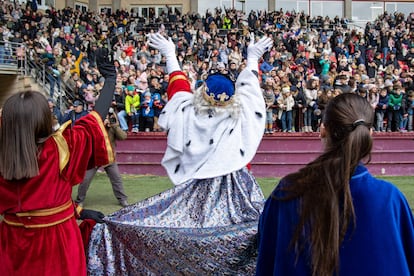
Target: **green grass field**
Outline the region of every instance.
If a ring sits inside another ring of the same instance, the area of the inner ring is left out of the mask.
[[[128,202],[131,204],[139,201],[173,187],[173,185],[167,177],[152,176],[146,175],[123,175],[125,191],[128,196]],[[117,200],[113,194],[111,185],[108,178],[105,173],[97,173],[90,187],[84,203],[84,208],[99,210],[105,214],[109,214],[121,208]],[[402,191],[409,201],[412,210],[414,210],[414,178],[411,176],[407,176],[403,177],[380,177],[393,183]],[[267,197],[278,183],[278,178],[257,178],[259,183],[265,196]],[[77,185],[73,190],[73,198],[75,199],[77,192]]]

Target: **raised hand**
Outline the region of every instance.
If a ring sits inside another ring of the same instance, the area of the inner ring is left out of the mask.
[[[113,61],[108,49],[103,47],[101,47],[96,50],[96,61],[98,70],[105,79],[110,78],[116,79],[116,72],[115,67],[113,63]]]
[[[172,38],[165,38],[160,32],[152,34],[149,34],[148,39],[149,37],[149,42],[148,44],[149,46],[159,50],[161,54],[165,56],[167,60],[166,68],[169,74],[175,71],[180,71],[181,69],[178,62],[175,51],[176,48],[174,42],[170,39]]]
[[[247,67],[249,67],[249,69],[257,70],[258,62],[258,61],[263,55],[266,51],[270,50],[273,44],[273,40],[271,38],[267,37],[262,37],[259,41],[255,43],[254,39],[254,35],[253,32],[250,36],[250,43],[247,50]]]
[[[254,34],[252,32],[250,43],[247,50],[248,58],[252,58],[259,59],[265,52],[271,48],[273,44],[273,40],[271,38],[267,37],[263,37],[257,42],[255,42]]]
[[[105,79],[104,85],[101,91],[98,99],[95,104],[95,111],[101,115],[102,120],[105,120],[107,113],[108,115],[108,110],[111,105],[113,96],[113,92],[115,89],[116,81],[116,77],[117,73],[111,57],[107,48],[100,47],[96,51],[96,61],[98,69],[101,74]]]
[[[171,38],[166,39],[160,32],[156,32],[158,33],[150,34],[149,37],[149,46],[150,46],[159,50],[161,54],[167,57],[167,58],[171,56],[176,56],[175,51],[175,45],[171,39]]]

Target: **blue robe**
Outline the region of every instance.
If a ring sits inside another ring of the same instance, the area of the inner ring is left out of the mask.
[[[356,226],[354,230],[350,229],[340,248],[340,262],[339,275],[388,275],[414,275],[414,221],[412,212],[404,196],[395,186],[388,182],[374,178],[364,166],[358,166],[350,181],[350,185],[356,217]],[[279,201],[270,196],[265,205],[259,224],[259,253],[256,271],[256,275],[311,275],[309,248],[305,248],[295,264],[296,253],[290,247],[290,242],[299,219],[298,212],[299,200]],[[277,187],[273,193],[277,199],[284,195]],[[282,180],[280,185],[289,185]]]

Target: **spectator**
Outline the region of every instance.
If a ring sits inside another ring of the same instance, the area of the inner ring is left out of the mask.
[[[318,97],[318,108],[320,111],[320,116],[319,120],[321,120],[322,121],[325,114],[326,106],[327,106],[329,102],[333,97],[332,91],[329,89],[324,89],[326,90],[322,90],[320,95]]]
[[[125,110],[125,99],[126,95],[125,95],[123,86],[119,83],[118,83],[115,88],[114,97],[112,105],[117,113],[117,117],[120,126],[123,131],[127,132],[129,128],[128,125],[127,120],[128,116]]]
[[[348,77],[344,74],[338,76],[334,84],[334,88],[336,89],[340,89],[341,91],[341,93],[348,93],[352,92],[352,88],[348,83]]]
[[[318,76],[321,81],[321,89],[336,83],[336,75],[347,75],[346,84],[350,85],[354,93],[358,86],[358,76],[367,75],[370,79],[391,76],[395,79],[402,78],[402,74],[414,68],[411,56],[414,52],[411,40],[412,27],[408,22],[412,21],[411,16],[382,14],[375,21],[367,23],[365,30],[348,29],[346,20],[337,18],[321,17],[312,18],[306,14],[287,11],[255,12],[249,13],[248,24],[243,24],[241,11],[232,10],[208,12],[204,15],[174,15],[177,23],[171,24],[162,13],[149,24],[144,25],[145,20],[136,14],[121,12],[94,14],[90,12],[73,11],[70,7],[58,11],[50,8],[45,16],[38,12],[34,13],[29,7],[15,7],[11,4],[8,9],[4,9],[5,15],[3,25],[6,35],[4,41],[13,41],[20,31],[22,40],[26,42],[29,49],[28,59],[37,60],[47,56],[47,48],[53,48],[53,59],[47,60],[54,64],[50,67],[59,71],[61,77],[45,78],[51,87],[66,88],[58,85],[69,80],[68,97],[83,100],[83,89],[77,94],[69,74],[75,71],[85,83],[89,84],[86,77],[95,66],[95,50],[101,44],[113,49],[115,57],[123,62],[115,61],[117,72],[127,80],[135,73],[134,84],[146,91],[149,82],[155,73],[160,79],[169,75],[165,73],[165,60],[156,49],[147,48],[145,36],[160,25],[168,32],[177,34],[172,35],[179,51],[179,61],[184,71],[188,71],[192,80],[192,85],[205,74],[224,66],[223,71],[227,71],[234,81],[246,64],[246,50],[249,43],[248,34],[262,27],[276,39],[271,51],[264,58],[264,63],[274,67],[276,71],[289,71],[287,75],[298,73],[304,80],[308,80],[313,76]],[[208,27],[213,20],[218,28],[222,27],[225,18],[231,27],[225,38],[213,28]],[[99,77],[92,74],[93,86],[98,83]],[[282,77],[280,85],[293,85]],[[196,73],[187,68],[188,62],[192,63]],[[328,56],[328,64],[321,58],[324,54]],[[235,55],[233,63],[230,58],[231,54]],[[270,69],[263,68],[259,74]],[[163,82],[162,87],[166,88],[167,82]],[[83,67],[87,59],[88,68]],[[16,22],[7,21],[8,17]],[[40,71],[38,78],[43,78]],[[265,73],[263,79],[270,75]],[[398,67],[402,71],[394,71]],[[327,67],[323,68],[320,61]],[[180,24],[185,21],[185,27]]]
[[[272,134],[273,132],[273,123],[274,125],[273,116],[273,107],[276,101],[275,96],[273,90],[273,81],[269,81],[264,85],[263,92],[263,96],[265,101],[266,109],[265,133],[266,134]]]
[[[62,113],[59,108],[55,105],[55,103],[54,99],[50,98],[48,98],[48,104],[53,117],[57,120],[57,122],[59,125],[63,123],[63,117]],[[57,130],[56,128],[55,130]]]
[[[6,63],[5,62],[5,56],[6,52],[5,49],[5,43],[4,30],[3,26],[0,26],[0,64]]]
[[[387,130],[388,132],[395,131],[400,131],[401,112],[403,112],[403,88],[399,85],[394,85],[392,92],[389,94],[388,109],[388,119]]]
[[[376,131],[383,132],[385,131],[384,124],[384,118],[385,118],[388,107],[389,98],[388,93],[386,88],[381,88],[379,95],[379,98],[377,106],[375,112],[376,119],[376,123],[375,127]]]
[[[374,112],[378,104],[379,100],[379,92],[377,86],[373,84],[369,83],[370,84],[366,84],[365,87],[367,89],[368,93],[367,98]]]
[[[319,62],[321,66],[322,67],[321,76],[325,76],[328,75],[329,70],[330,66],[329,54],[328,53],[324,53],[321,58]]]
[[[306,108],[304,112],[304,131],[307,132],[313,132],[312,124],[313,112],[313,111],[316,106],[317,94],[319,83],[319,78],[317,77],[312,77],[307,83],[305,89],[304,88],[304,93],[306,101]]]
[[[71,121],[71,124],[74,125],[76,121],[82,117],[86,116],[88,113],[88,112],[84,110],[84,103],[78,100],[75,100],[73,103],[72,107],[65,115],[63,119],[63,123],[68,122],[66,121]]]
[[[112,186],[113,192],[119,203],[123,207],[128,206],[127,197],[125,193],[123,185],[122,178],[119,171],[118,165],[114,158],[114,161],[110,164],[103,167],[110,181]],[[111,107],[107,116],[104,122],[112,148],[114,152],[114,156],[115,157],[116,140],[125,140],[127,136],[126,132],[121,129],[115,112],[113,108]],[[99,167],[95,167],[86,171],[85,177],[78,187],[78,193],[75,202],[79,205],[83,206],[84,201],[88,190],[93,178],[95,175]]]
[[[304,132],[304,112],[306,112],[305,105],[306,107],[306,99],[303,90],[302,86],[302,82],[297,82],[297,84],[296,85],[292,85],[290,89],[291,89],[294,99],[295,104],[294,107],[294,120],[295,130],[298,132]]]
[[[414,92],[413,90],[409,90],[407,93],[407,108],[408,120],[407,125],[408,123],[407,130],[410,132],[412,132],[414,127],[413,123],[414,107]]]
[[[133,85],[128,85],[127,88],[127,94],[125,98],[125,111],[128,115],[130,118],[132,125],[132,132],[134,133],[138,133],[139,131],[139,115],[140,101],[140,97],[139,93],[135,91],[135,86]]]
[[[146,132],[153,131],[154,127],[154,102],[152,94],[148,91],[143,94],[143,98],[140,105],[140,112],[139,117],[140,121],[139,126],[139,131],[144,131]]]
[[[239,47],[236,44],[228,57],[230,63],[235,63],[237,68],[238,67],[239,67],[243,59],[242,55],[241,55]]]
[[[160,116],[164,107],[166,103],[163,99],[159,93],[152,93],[153,97],[154,115],[154,131],[162,131],[162,130],[158,123],[159,116]]]
[[[282,88],[282,96],[278,98],[279,114],[279,116],[278,116],[281,121],[282,127],[282,131],[285,132],[292,132],[292,124],[293,118],[292,116],[294,104],[294,99],[293,97],[289,86],[285,86],[283,87]]]

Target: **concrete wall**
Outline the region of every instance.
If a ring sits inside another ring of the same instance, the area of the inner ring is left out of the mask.
[[[272,135],[266,135],[263,139],[254,158],[251,163],[253,174],[258,177],[282,177],[299,169],[309,162],[313,160],[321,153],[322,149],[319,133],[275,133]],[[118,141],[116,150],[117,152],[117,160],[121,174],[147,174],[165,176],[167,171],[161,166],[161,160],[164,154],[166,147],[166,134],[162,132],[157,133],[141,133],[134,135],[129,135],[127,140],[122,141]],[[374,142],[371,161],[368,167],[371,173],[375,175],[404,176],[414,175],[414,133],[373,133]]]
[[[26,90],[34,90],[44,92],[42,88],[37,84],[29,77],[21,77],[23,76],[14,75],[0,74],[0,81],[2,89],[0,91],[0,106],[2,106],[5,100],[10,96],[15,93]]]

